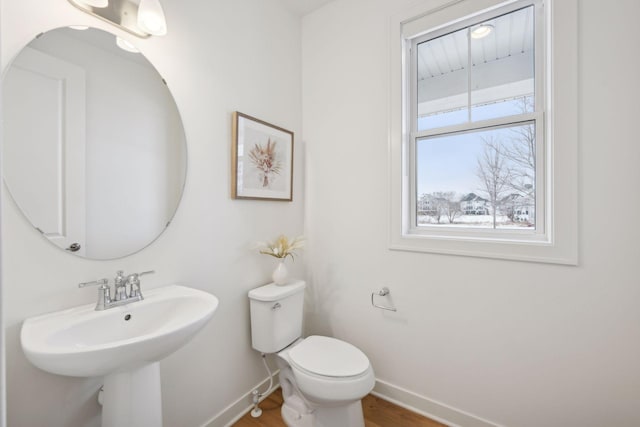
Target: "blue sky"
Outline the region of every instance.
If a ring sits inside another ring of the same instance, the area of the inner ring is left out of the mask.
[[[454,191],[458,193],[465,194],[470,192],[481,193],[480,183],[476,176],[477,158],[483,153],[484,145],[482,138],[490,135],[507,140],[514,135],[508,127],[493,130],[473,133],[456,134],[445,136],[426,138],[419,140],[417,144],[417,194],[439,191]],[[502,102],[474,108],[472,112],[475,120],[479,120],[521,113],[513,102]],[[428,117],[419,120],[419,129],[425,129],[439,127],[466,121],[467,110],[463,110]]]

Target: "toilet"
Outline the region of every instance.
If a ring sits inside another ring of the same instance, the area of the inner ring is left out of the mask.
[[[334,338],[316,335],[302,338],[302,327],[305,281],[296,281],[283,286],[270,284],[249,291],[251,323],[252,347],[261,353],[276,354],[277,365],[280,370],[279,376],[284,402],[281,410],[283,419],[288,427],[364,427],[361,399],[372,390],[375,382],[374,372],[366,355],[353,345]]]

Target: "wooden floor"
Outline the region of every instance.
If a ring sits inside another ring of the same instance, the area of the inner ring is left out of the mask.
[[[409,411],[405,409],[372,395],[368,395],[362,401],[366,427],[446,427],[445,425]],[[280,416],[280,408],[282,404],[282,399],[281,390],[278,389],[264,400],[260,405],[263,412],[259,418],[252,418],[249,412],[232,427],[287,427]]]

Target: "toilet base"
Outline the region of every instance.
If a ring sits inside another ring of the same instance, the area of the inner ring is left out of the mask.
[[[308,412],[303,409],[304,403],[302,406],[295,401],[298,396],[292,396],[288,401],[283,403],[281,410],[281,413],[283,420],[288,427],[314,427],[313,420],[314,416],[313,412]]]
[[[281,412],[283,420],[288,427],[365,427],[362,410],[361,401],[357,401],[348,405],[336,407],[321,407],[309,412],[300,411],[296,408],[296,404],[292,402],[285,402],[282,407]]]
[[[281,412],[283,420],[288,427],[365,427],[364,419],[361,400],[354,401],[335,406],[325,406],[314,404],[306,400],[296,386],[294,380],[291,368],[280,362],[279,366],[281,369],[279,376],[284,402],[282,406]]]

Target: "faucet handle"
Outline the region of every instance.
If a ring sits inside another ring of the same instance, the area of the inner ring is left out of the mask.
[[[79,283],[78,287],[82,288],[89,286],[99,285],[98,292],[98,298],[95,310],[105,310],[111,301],[110,294],[110,289],[108,285],[108,279],[104,278],[95,281]]]
[[[127,277],[127,282],[130,286],[130,292],[129,297],[138,297],[141,299],[143,298],[141,293],[140,286],[140,276],[155,273],[155,270],[152,270],[139,273],[133,273]]]
[[[102,289],[107,288],[108,281],[109,280],[105,278],[97,280],[88,282],[83,282],[78,284],[78,287],[81,288],[85,287],[90,286],[100,285],[98,289]]]
[[[116,287],[124,285],[125,276],[123,270],[118,270],[116,273],[115,281],[115,285]]]
[[[155,270],[149,270],[151,271],[147,271],[139,273],[133,273],[127,276],[127,283],[132,284],[139,284],[139,277],[145,275],[155,273]]]

